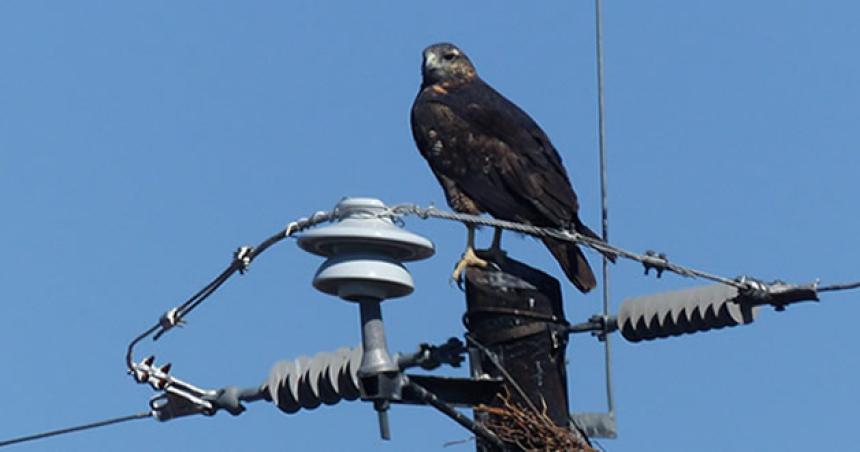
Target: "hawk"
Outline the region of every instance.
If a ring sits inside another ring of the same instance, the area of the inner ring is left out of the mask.
[[[478,215],[486,212],[495,218],[538,226],[570,230],[595,239],[600,237],[582,223],[578,216],[579,204],[559,154],[541,128],[522,110],[482,80],[465,53],[449,42],[429,46],[423,51],[422,82],[411,111],[411,125],[415,143],[443,188],[447,202],[454,211]],[[569,280],[584,294],[596,286],[596,279],[582,251],[573,243],[544,238],[544,243],[558,262]],[[487,262],[477,257],[474,252],[474,226],[469,225],[466,251],[451,277],[457,281],[466,265],[486,266]],[[496,230],[492,249],[499,252],[500,230]]]

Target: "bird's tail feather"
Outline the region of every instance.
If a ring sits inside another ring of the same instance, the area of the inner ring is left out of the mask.
[[[543,241],[558,262],[568,278],[581,292],[586,293],[597,286],[597,282],[595,276],[584,255],[577,245],[573,243],[544,238]]]

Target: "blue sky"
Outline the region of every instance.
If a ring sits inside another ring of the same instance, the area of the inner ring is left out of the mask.
[[[331,206],[345,195],[375,196],[389,202],[445,203],[441,191],[412,142],[407,114],[419,84],[420,49],[437,41],[454,41],[470,55],[482,77],[530,113],[557,145],[581,199],[583,219],[596,228],[599,223],[593,4],[589,2],[196,2],[6,1],[0,5],[0,225],[0,341],[5,364],[0,439],[142,411],[152,391],[126,377],[122,359],[127,341],[222,271],[236,246],[256,243],[294,219]],[[857,261],[860,74],[856,2],[610,1],[604,7],[612,243],[636,251],[658,249],[677,262],[724,274],[806,282],[818,277],[825,283],[860,279]],[[609,451],[847,450],[860,397],[856,388],[860,359],[854,351],[858,294],[845,292],[778,313],[766,312],[751,326],[651,343],[628,344],[616,336],[614,361],[619,439],[601,441]],[[309,284],[320,260],[287,241],[270,250],[191,315],[189,325],[139,349],[174,363],[174,374],[204,387],[258,384],[275,361],[357,344],[359,333],[356,307],[315,291]],[[160,450],[441,450],[442,444],[470,434],[429,408],[395,407],[392,412],[393,441],[379,441],[372,407],[355,401],[289,416],[259,401],[240,416],[190,417],[163,423],[146,420],[16,446],[21,451]],[[410,266],[418,287],[412,296],[383,305],[391,350],[412,350],[417,343],[461,335],[462,294],[446,280],[466,236],[458,224],[409,219],[406,227],[435,241],[437,256]],[[576,411],[604,410],[600,345],[589,337],[575,337],[568,350],[572,405]],[[698,284],[675,276],[643,277],[640,266],[623,261],[612,268],[613,307],[626,298]],[[509,236],[505,244],[512,255],[561,277],[549,254],[536,241]],[[565,287],[567,316],[578,322],[599,310],[600,298]],[[444,450],[474,450],[469,443]]]

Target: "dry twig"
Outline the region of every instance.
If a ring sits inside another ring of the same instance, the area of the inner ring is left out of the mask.
[[[526,409],[511,401],[510,394],[499,394],[498,396],[502,403],[501,407],[480,405],[474,409],[478,412],[488,413],[490,417],[485,425],[506,443],[514,444],[524,451],[529,452],[569,451],[596,452],[581,435],[565,426],[557,426],[548,415],[546,403],[542,401],[542,412]]]

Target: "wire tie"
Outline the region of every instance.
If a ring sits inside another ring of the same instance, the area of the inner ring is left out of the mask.
[[[241,246],[234,254],[234,260],[240,264],[239,270],[240,274],[244,274],[248,269],[251,263],[253,247],[249,246]]]
[[[289,237],[299,230],[299,226],[298,222],[292,222],[287,225],[287,227],[284,232],[284,237]]]
[[[162,330],[155,335],[154,340],[157,340],[162,334],[176,326],[180,326],[185,323],[182,319],[179,311],[179,307],[174,307],[163,314],[159,320],[159,325],[161,326]]]
[[[646,250],[645,255],[651,258],[642,262],[644,269],[644,275],[648,275],[651,269],[655,269],[657,278],[661,278],[663,272],[666,270],[668,262],[667,255],[664,253],[658,253],[652,250]]]

